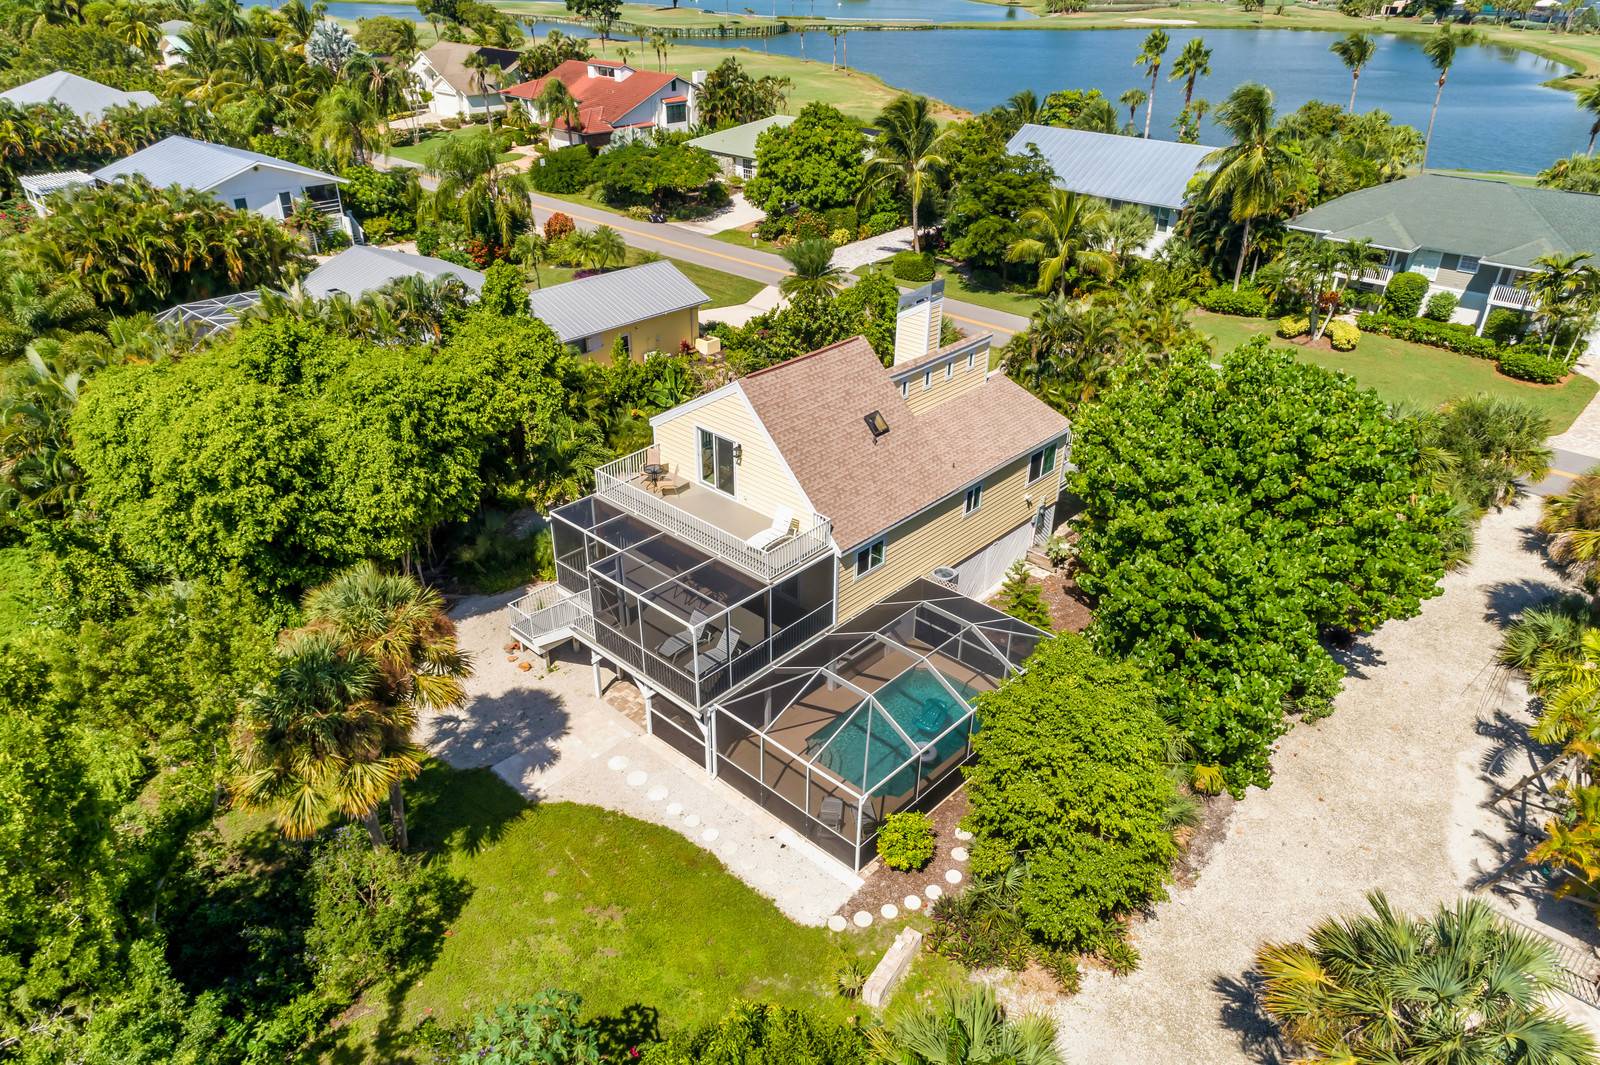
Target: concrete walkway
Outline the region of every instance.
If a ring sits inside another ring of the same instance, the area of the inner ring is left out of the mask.
[[[469,703],[459,711],[427,716],[419,724],[418,741],[449,764],[461,768],[488,766],[531,801],[570,801],[600,806],[673,829],[722,860],[725,866],[797,922],[820,926],[858,891],[862,880],[728,785],[711,779],[696,764],[644,733],[641,703],[631,685],[614,684],[605,699],[594,696],[587,653],[567,655],[548,676],[538,666],[523,672],[507,653],[506,604],[519,593],[465,598],[452,609],[462,647],[474,656],[474,672],[468,683]]]
[[[832,259],[833,264],[847,273],[860,267],[888,259],[901,251],[910,250],[912,246],[912,229],[908,226],[887,233],[846,244],[835,249]]]
[[[1115,1065],[1186,1062],[1228,1065],[1280,1060],[1268,1026],[1257,1011],[1249,977],[1254,952],[1263,941],[1295,940],[1326,915],[1361,911],[1364,891],[1380,887],[1400,906],[1418,912],[1455,898],[1525,844],[1508,842],[1509,828],[1482,805],[1495,779],[1510,781],[1527,771],[1527,752],[1514,741],[1529,721],[1525,688],[1491,668],[1503,620],[1562,586],[1528,537],[1539,503],[1529,499],[1517,508],[1485,517],[1472,563],[1445,578],[1443,595],[1427,602],[1419,617],[1385,626],[1351,654],[1349,677],[1331,718],[1294,728],[1278,745],[1274,784],[1239,803],[1194,887],[1179,891],[1134,932],[1142,967],[1129,978],[1087,973],[1079,996],[1053,1006],[1068,1061]],[[1541,893],[1537,913],[1526,906],[1518,917],[1548,927],[1571,919]]]
[[[747,202],[742,192],[734,192],[727,207],[710,217],[692,221],[682,221],[670,223],[676,228],[701,235],[712,235],[761,221],[765,218],[765,212]]]
[[[762,289],[746,303],[702,310],[700,317],[703,323],[721,322],[733,326],[743,326],[752,318],[783,305],[784,301],[778,286],[768,285]]]

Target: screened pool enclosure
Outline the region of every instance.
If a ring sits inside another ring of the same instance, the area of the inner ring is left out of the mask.
[[[959,783],[957,768],[970,757],[977,697],[1000,686],[1035,649],[1043,632],[930,581],[920,580],[864,612],[718,702],[708,723],[717,775],[804,834],[832,855],[857,869],[873,856],[878,825],[891,813],[934,805]]]

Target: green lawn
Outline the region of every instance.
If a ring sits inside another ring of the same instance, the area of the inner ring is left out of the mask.
[[[724,230],[712,235],[713,239],[740,247],[764,251],[774,254],[781,254],[781,250],[778,245],[755,236],[752,232],[737,228]]]
[[[670,260],[711,299],[707,306],[712,308],[730,306],[746,303],[764,287],[763,283],[703,266],[675,259]],[[577,271],[573,268],[553,265],[540,266],[538,273],[540,285],[547,287],[572,280]],[[645,254],[638,249],[629,247],[627,265],[636,265],[646,260]]]
[[[480,129],[487,130],[487,125],[471,125],[452,130],[427,131],[415,145],[409,142],[409,131],[397,130],[394,134],[395,142],[387,152],[390,156],[425,165],[434,150],[446,140],[463,136]],[[498,160],[504,164],[518,157],[513,153],[501,153]]]
[[[451,1023],[552,986],[579,992],[590,1015],[612,1019],[639,1008],[659,1010],[662,1030],[718,1019],[741,997],[815,1009],[843,1018],[851,1006],[833,991],[834,974],[846,957],[860,957],[869,967],[894,931],[886,926],[840,935],[790,922],[774,905],[727,872],[718,859],[674,831],[598,808],[570,803],[527,804],[489,770],[455,771],[431,762],[410,791],[413,845],[433,852],[468,884],[471,894],[423,975],[410,986],[365,1000],[351,1011],[349,1025],[327,1061],[402,1061],[393,1039],[430,1015]]]
[[[1499,374],[1492,362],[1374,334],[1364,334],[1353,352],[1322,351],[1283,342],[1283,346],[1304,360],[1347,373],[1388,402],[1407,402],[1431,408],[1458,397],[1480,393],[1527,402],[1549,416],[1553,434],[1565,430],[1594,396],[1599,386],[1591,379],[1577,373],[1561,386],[1545,386],[1518,381]],[[1197,310],[1193,320],[1198,329],[1216,339],[1219,350],[1227,350],[1258,334],[1272,335],[1273,321],[1220,316]]]
[[[1483,171],[1436,169],[1430,169],[1428,173],[1499,181],[1527,187],[1537,186],[1536,175],[1502,171]]]

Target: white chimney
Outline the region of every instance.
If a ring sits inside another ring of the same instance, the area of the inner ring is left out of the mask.
[[[922,359],[938,349],[941,331],[944,280],[940,278],[914,291],[900,295],[898,306],[893,365],[899,366]]]
[[[691,71],[691,80],[692,84],[699,86],[704,84],[708,76],[708,72],[703,69]]]

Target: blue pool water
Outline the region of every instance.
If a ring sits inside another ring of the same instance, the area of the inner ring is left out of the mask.
[[[875,710],[871,712],[869,749],[869,711],[865,710],[840,718],[812,735],[807,742],[807,753],[815,756],[820,750],[819,765],[859,790],[874,787],[890,773],[895,775],[880,790],[893,794],[914,789],[917,764],[895,770],[969,712],[967,703],[954,698],[932,673],[919,669],[904,674],[876,692],[877,703],[916,744],[909,746]],[[935,744],[930,762],[941,763],[965,745],[965,729],[958,729]],[[956,691],[969,701],[977,699],[978,690],[948,678]]]

